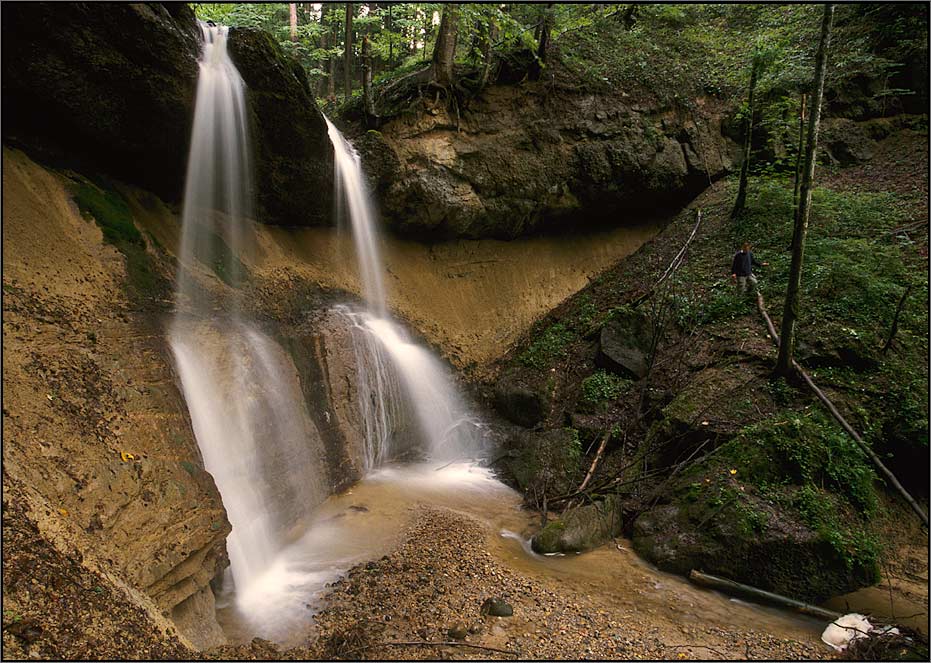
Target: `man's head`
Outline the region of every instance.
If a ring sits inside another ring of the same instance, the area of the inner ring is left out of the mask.
[[[742,251],[746,252],[750,252],[751,248],[751,246],[750,242],[746,241],[742,244]]]

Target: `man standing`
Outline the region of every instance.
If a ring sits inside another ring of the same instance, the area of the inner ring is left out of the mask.
[[[756,278],[751,271],[754,265],[758,267],[769,265],[765,262],[759,264],[755,259],[751,251],[751,244],[748,242],[744,242],[741,250],[734,255],[732,263],[732,271],[731,278],[736,281],[742,293],[747,291],[747,286],[748,280],[751,285],[751,292],[755,291],[758,283]]]

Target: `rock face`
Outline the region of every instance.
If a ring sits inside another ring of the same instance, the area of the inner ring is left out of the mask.
[[[54,157],[62,157],[110,172],[177,201],[183,186],[198,66],[199,34],[192,11],[187,5],[115,4],[104,8],[91,3],[71,3],[59,6],[49,3],[23,3],[4,8],[2,78],[4,139],[38,149]]]
[[[256,189],[259,220],[282,225],[325,225],[330,223],[332,216],[332,150],[323,116],[317,107],[302,67],[297,61],[287,57],[269,33],[253,29],[235,28],[230,31],[229,45],[230,53],[248,88],[248,99],[252,111],[256,150]]]
[[[601,95],[546,90],[536,84],[498,85],[486,89],[458,118],[444,103],[424,102],[421,113],[388,121],[377,136],[358,141],[365,167],[381,197],[385,222],[401,233],[424,237],[513,237],[556,226],[620,225],[675,209],[732,168],[739,155],[736,144],[722,132],[726,110],[712,100],[698,100],[699,113],[687,114],[635,102],[621,93]]]
[[[195,99],[201,38],[192,9],[181,3],[146,3],[99,6],[92,3],[21,3],[4,10],[2,82],[5,141],[87,173],[101,171],[150,190],[173,202],[182,198]],[[232,29],[229,49],[250,91],[259,221],[287,225],[328,224],[331,215],[332,159],[325,124],[298,63],[288,58],[267,32]]]
[[[225,538],[231,529],[212,477],[204,469],[185,406],[175,382],[158,312],[141,308],[126,295],[127,268],[122,253],[104,241],[96,223],[80,216],[62,177],[46,171],[16,151],[4,150],[3,387],[4,472],[30,492],[13,498],[24,500],[45,530],[60,532],[71,555],[96,561],[151,598],[162,613],[170,616],[188,640],[198,646],[218,645],[225,639],[215,619],[210,581],[226,567]]]

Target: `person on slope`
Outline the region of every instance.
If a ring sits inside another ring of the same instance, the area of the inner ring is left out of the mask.
[[[751,292],[755,292],[758,284],[757,278],[753,275],[752,270],[753,266],[759,267],[768,265],[768,262],[758,263],[751,252],[751,244],[748,242],[744,242],[740,251],[735,254],[732,261],[731,279],[736,282],[742,293],[747,292],[747,286],[748,280],[751,285]]]

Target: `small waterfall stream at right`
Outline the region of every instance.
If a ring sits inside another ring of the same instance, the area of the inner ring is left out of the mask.
[[[354,310],[343,305],[336,310],[350,324],[356,357],[360,407],[366,422],[367,438],[365,442],[368,470],[374,469],[411,446],[412,440],[400,441],[392,438],[390,423],[407,407],[417,426],[421,449],[428,460],[440,462],[475,461],[487,450],[483,423],[471,412],[448,369],[426,348],[412,340],[405,330],[388,315],[375,215],[358,154],[328,118],[327,125],[333,147],[338,211],[348,213],[353,234],[361,288],[369,310]]]

